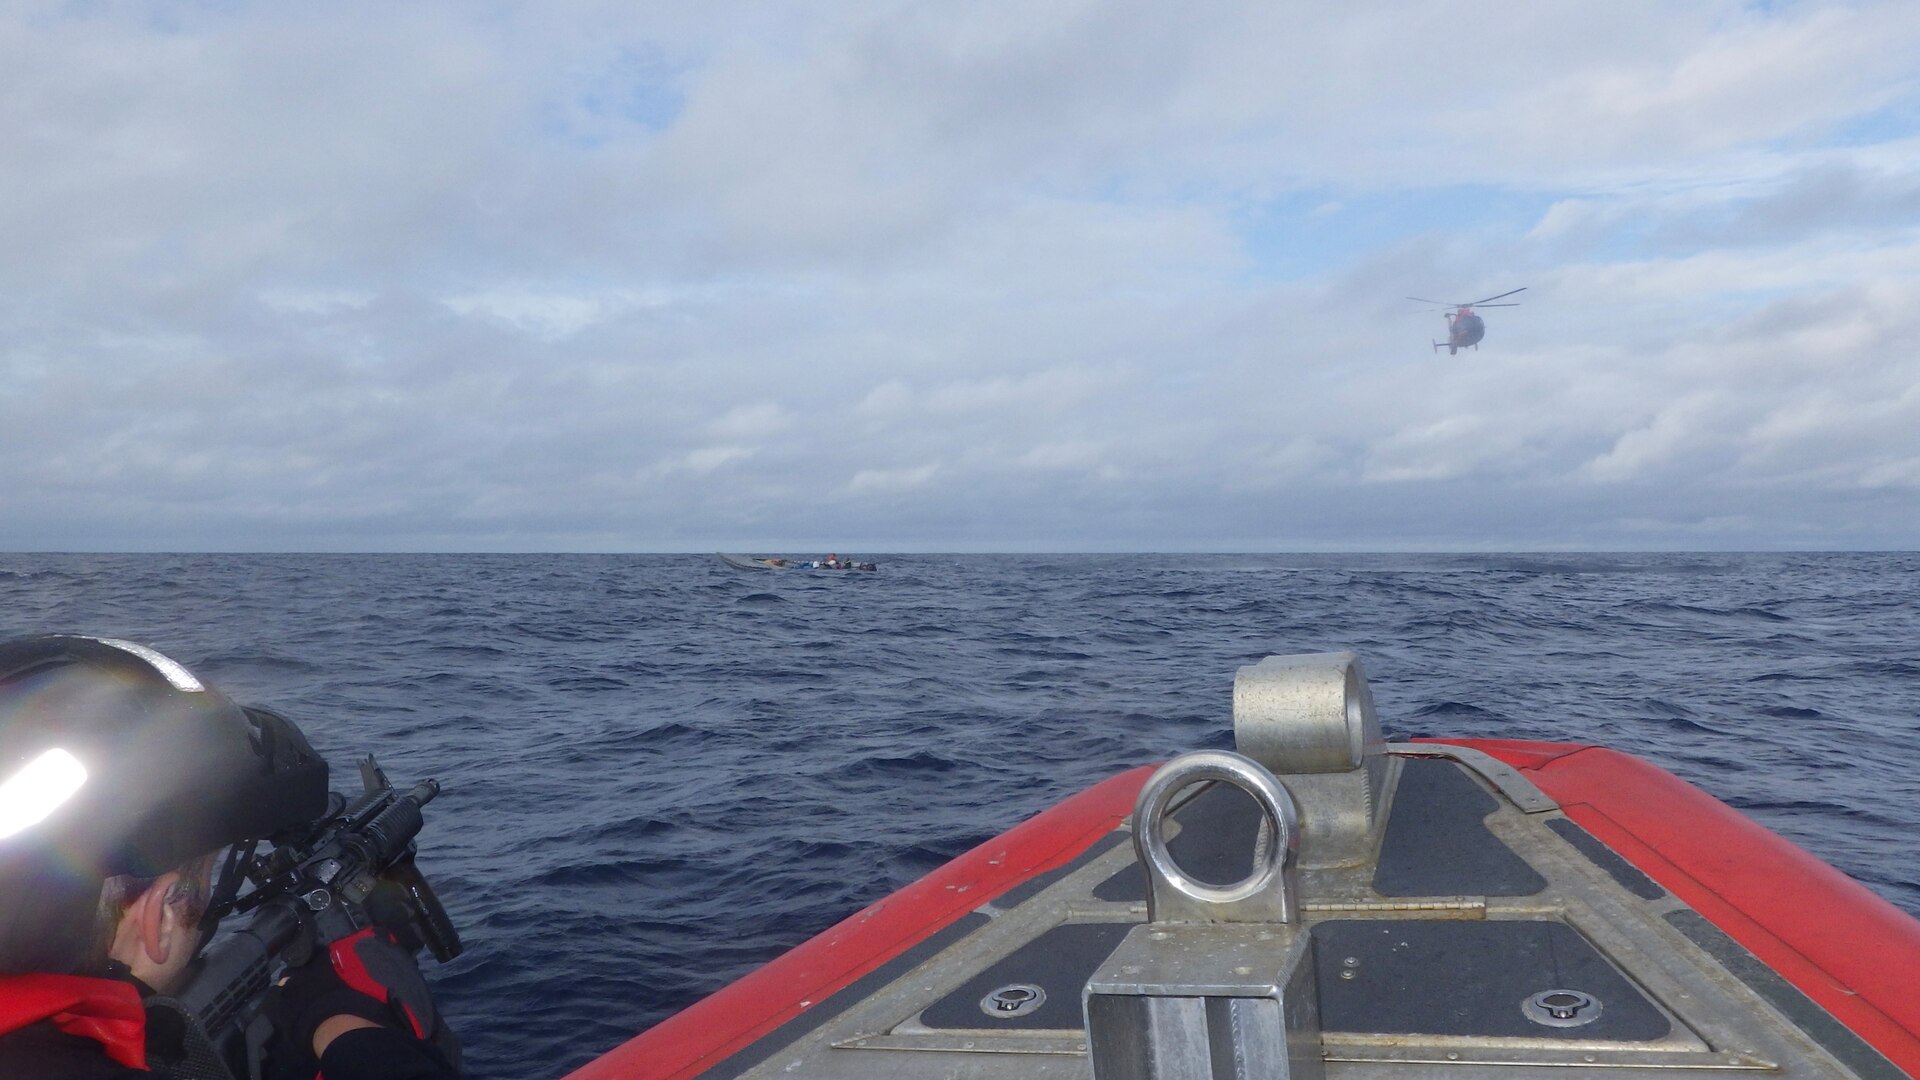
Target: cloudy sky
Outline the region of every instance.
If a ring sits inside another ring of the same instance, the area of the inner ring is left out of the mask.
[[[12,3],[0,9],[0,548],[16,550],[1208,550],[1920,548],[1920,3],[1845,2],[1108,0],[779,3]],[[1407,295],[1466,301],[1524,285],[1523,307],[1489,309],[1481,350],[1435,354],[1443,316]]]

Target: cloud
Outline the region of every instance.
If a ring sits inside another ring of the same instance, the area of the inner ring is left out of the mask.
[[[876,416],[896,416],[906,412],[913,407],[916,399],[911,389],[899,380],[890,380],[873,387],[864,394],[855,405],[855,412]]]
[[[1026,451],[1017,458],[1019,467],[1048,470],[1086,471],[1104,468],[1110,478],[1116,474],[1107,464],[1113,457],[1113,451],[1101,442],[1089,440],[1040,444]]]
[[[778,434],[790,428],[794,421],[785,408],[777,402],[762,401],[735,407],[708,425],[708,431],[716,437],[739,439],[762,438]]]
[[[1518,542],[1920,543],[1910,509],[1920,368],[1920,185],[1914,166],[1920,12],[1905,2],[1527,4],[1494,17],[1465,0],[1300,9],[1224,0],[1175,9],[1145,1],[669,9],[581,0],[545,5],[15,6],[0,23],[0,454],[0,544],[41,547],[671,545],[688,536],[881,536],[910,547],[1009,542],[1157,546],[1265,542],[1471,544]],[[1524,307],[1492,310],[1480,352],[1432,354],[1440,320],[1399,296],[1482,295],[1525,284]]]
[[[733,445],[725,445],[699,448],[689,452],[684,459],[684,466],[695,473],[710,473],[726,465],[747,459],[755,453],[752,448]]]
[[[1859,476],[1858,482],[1862,487],[1920,490],[1920,456],[1894,461],[1876,461]]]
[[[1066,408],[1084,400],[1097,390],[1100,382],[1084,372],[1055,370],[1023,378],[1004,378],[950,382],[935,388],[925,398],[926,407],[931,411],[945,413],[969,413],[1030,407],[1050,411]]]
[[[483,316],[495,319],[534,336],[549,340],[564,338],[598,321],[602,317],[603,303],[593,298],[567,294],[512,292],[489,292],[448,298],[445,302],[450,309],[464,316]]]
[[[1587,475],[1602,482],[1612,482],[1637,478],[1653,467],[1670,463],[1692,444],[1712,437],[1717,427],[1710,423],[1711,401],[1696,397],[1662,407],[1648,420],[1621,434],[1606,453],[1589,462],[1584,469]]]
[[[856,472],[848,483],[848,491],[857,494],[887,494],[911,491],[927,486],[940,471],[937,465],[927,464],[914,467],[887,469],[863,469]]]
[[[1664,157],[1741,148],[1832,126],[1893,99],[1912,74],[1905,58],[1918,32],[1909,13],[1885,4],[1848,7],[1821,5],[1772,12],[1721,5],[1641,7],[1616,13],[1621,17],[1650,19],[1630,51],[1601,47],[1575,50],[1568,70],[1519,102],[1512,118],[1520,136],[1539,153],[1569,155],[1573,161],[1616,162],[1654,155]]]

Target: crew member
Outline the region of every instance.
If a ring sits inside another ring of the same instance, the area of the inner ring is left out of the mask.
[[[269,710],[237,706],[174,660],[133,643],[76,636],[41,636],[0,643],[0,1076],[10,1080],[172,1077],[199,1080],[227,1075],[199,1028],[170,997],[213,928],[204,925],[217,854],[228,845],[263,839],[319,817],[327,808],[328,767],[294,724]],[[347,985],[324,952],[284,977],[266,1005],[275,1029],[268,1070],[272,1075],[330,1080],[435,1080],[456,1077],[457,1048],[420,1039],[393,998],[382,1000]],[[413,958],[390,945],[410,969]]]

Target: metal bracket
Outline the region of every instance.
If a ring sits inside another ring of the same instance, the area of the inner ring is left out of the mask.
[[[1389,772],[1380,724],[1358,655],[1350,652],[1272,656],[1237,670],[1233,688],[1234,747],[1282,778],[1304,808],[1300,863],[1310,869],[1362,866],[1374,855],[1385,825],[1384,805]]]

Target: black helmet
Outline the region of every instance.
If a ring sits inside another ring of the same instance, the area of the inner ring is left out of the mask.
[[[328,766],[291,722],[267,710],[241,707],[203,684],[183,666],[152,649],[122,641],[75,636],[38,636],[0,643],[0,971],[68,972],[83,962],[93,941],[98,898],[103,880],[121,873],[150,878],[230,843],[262,839],[317,817],[327,808]]]

